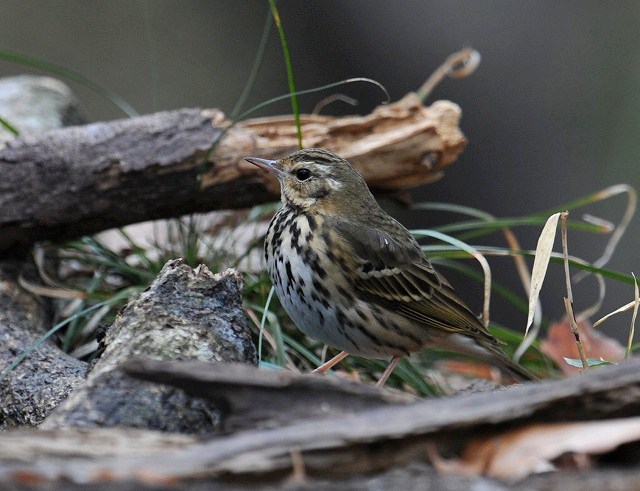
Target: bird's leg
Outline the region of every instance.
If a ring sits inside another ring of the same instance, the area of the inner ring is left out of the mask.
[[[383,387],[386,382],[400,360],[402,358],[399,356],[394,356],[389,364],[376,384],[377,387]]]
[[[317,368],[312,371],[312,373],[318,373],[323,374],[350,354],[345,351],[342,351],[337,355]]]

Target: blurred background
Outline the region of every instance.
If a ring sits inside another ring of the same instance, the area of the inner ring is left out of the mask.
[[[441,181],[413,191],[414,201],[439,201],[475,207],[500,217],[518,216],[550,208],[617,183],[640,184],[640,49],[640,2],[564,1],[513,2],[508,0],[475,2],[459,1],[338,0],[306,1],[280,0],[278,6],[291,53],[298,89],[306,89],[351,77],[369,77],[385,85],[394,101],[420,86],[431,72],[451,53],[470,45],[483,55],[479,70],[467,79],[443,81],[428,100],[448,99],[462,106],[461,126],[470,144]],[[0,46],[73,69],[121,96],[141,114],[184,107],[217,107],[230,114],[248,77],[269,12],[266,0],[167,1],[0,0]],[[245,108],[288,91],[280,42],[273,27],[262,66]],[[372,85],[354,84],[338,90],[360,101],[355,109],[337,102],[323,112],[332,114],[367,113],[383,100],[381,92]],[[126,117],[118,108],[78,84],[67,82],[79,97],[89,122]],[[627,273],[636,270],[640,231],[635,219],[607,267]],[[543,290],[544,314],[555,319],[563,313],[564,278],[560,265],[554,265]],[[409,226],[426,228],[460,219],[456,215],[403,210],[390,203],[390,211]],[[594,261],[602,251],[607,238],[573,231],[569,232],[570,253]],[[632,287],[609,280],[603,314],[633,299]],[[624,210],[625,198],[619,197],[584,210],[617,223]],[[519,294],[522,290],[510,260],[491,260],[495,276]],[[497,321],[522,330],[526,316],[495,300],[492,311]],[[452,275],[454,284],[477,311],[481,304],[481,286]],[[586,278],[575,290],[577,311],[596,299],[595,281]],[[0,61],[0,76],[47,73]],[[604,329],[625,338],[630,315],[611,320]],[[524,248],[534,248],[540,229],[517,229]],[[311,111],[317,101],[331,94],[326,92],[300,97],[302,111]],[[257,115],[291,113],[288,101],[263,108]]]

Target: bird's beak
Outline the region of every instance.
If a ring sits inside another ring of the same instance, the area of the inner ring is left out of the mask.
[[[246,157],[245,160],[253,164],[266,171],[277,175],[278,176],[284,174],[278,163],[278,161],[259,158],[253,157]]]

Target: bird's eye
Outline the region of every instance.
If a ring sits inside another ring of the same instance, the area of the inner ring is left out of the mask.
[[[300,181],[304,181],[310,178],[312,174],[310,170],[306,168],[301,168],[296,171],[296,178]]]

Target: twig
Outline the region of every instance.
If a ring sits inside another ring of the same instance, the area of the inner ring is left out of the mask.
[[[568,255],[567,224],[568,211],[563,211],[560,215],[562,238],[562,244],[566,282],[567,295],[564,299],[565,307],[572,332],[574,336],[581,361],[584,369],[588,369],[588,362],[587,360],[573,309],[573,298],[571,284],[571,279],[569,271]]]
[[[634,307],[632,316],[630,329],[628,341],[627,350],[625,354],[625,360],[630,356],[631,350],[635,329],[635,323],[640,303],[640,293],[637,281],[634,273],[631,273],[635,281],[634,284]]]
[[[458,79],[466,77],[474,72],[480,63],[481,57],[479,52],[471,48],[465,48],[462,50],[454,53],[447,58],[442,65],[439,66],[417,91],[417,95],[423,103],[435,87],[446,77]]]
[[[358,104],[358,100],[341,93],[337,93],[329,96],[321,100],[315,105],[313,110],[311,114],[317,115],[328,105],[334,102],[339,101],[346,103],[352,106],[356,106]]]
[[[568,211],[564,211],[560,214],[562,241],[562,245],[564,264],[565,275],[566,281],[567,299],[573,304],[573,297],[572,293],[571,280],[569,271],[568,256],[568,248],[567,227],[567,223]]]

